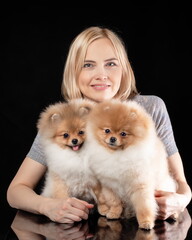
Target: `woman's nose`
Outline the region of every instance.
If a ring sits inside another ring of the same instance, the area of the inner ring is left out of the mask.
[[[108,75],[106,70],[103,68],[98,68],[96,74],[95,73],[95,78],[96,80],[100,80],[104,81],[108,79]]]
[[[108,79],[108,76],[103,74],[100,74],[96,76],[96,80],[100,80],[105,81]]]

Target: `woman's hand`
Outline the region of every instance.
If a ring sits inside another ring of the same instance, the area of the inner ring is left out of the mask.
[[[172,192],[160,191],[159,190],[155,192],[155,196],[159,209],[157,218],[163,220],[167,219],[170,217],[174,216],[175,214],[178,216],[184,210],[185,206],[185,199],[186,199],[185,195]]]
[[[68,198],[67,200],[61,199],[52,199],[48,198],[44,203],[41,212],[54,222],[63,223],[71,223],[81,221],[83,218],[84,220],[88,219],[89,211],[89,209],[93,208],[95,206],[92,204],[90,204],[85,201],[80,200],[76,198]]]

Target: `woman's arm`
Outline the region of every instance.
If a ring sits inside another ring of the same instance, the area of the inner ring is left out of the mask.
[[[7,194],[7,199],[9,204],[14,208],[25,210],[34,213],[41,214],[41,204],[43,200],[43,197],[35,193],[34,189],[46,171],[46,167],[43,165],[27,157],[23,162],[20,167],[17,173],[11,183],[8,189]]]
[[[183,206],[183,210],[188,205],[191,200],[192,195],[191,190],[187,182],[184,172],[183,164],[179,153],[178,152],[168,158],[169,165],[171,173],[175,179],[177,181],[178,185],[177,193],[182,195],[180,202],[181,206]]]
[[[43,196],[37,194],[34,189],[44,174],[46,170],[45,166],[33,160],[28,157],[27,156],[24,160],[17,173],[10,185],[7,192],[7,199],[9,204],[14,208],[20,209],[34,213],[46,215],[48,217],[52,220],[58,222],[66,223],[70,223],[74,221],[80,221],[88,218],[89,208],[93,208],[93,205],[75,198],[70,198],[66,200],[62,199],[57,199],[47,198]]]
[[[172,215],[176,213],[178,214],[184,210],[191,200],[192,195],[191,190],[186,180],[185,173],[184,175],[184,170],[181,158],[179,153],[177,152],[169,157],[168,159],[170,171],[176,181],[178,185],[178,187],[176,193],[161,191],[156,191],[156,199],[160,209],[159,210],[159,214],[158,218],[161,219],[166,219]]]

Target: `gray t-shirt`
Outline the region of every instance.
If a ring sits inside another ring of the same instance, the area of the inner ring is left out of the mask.
[[[170,156],[179,151],[178,150],[178,149],[175,142],[174,136],[170,119],[167,110],[166,106],[164,102],[160,97],[151,95],[137,95],[132,99],[142,105],[152,117],[155,123],[156,128],[158,136],[160,137],[164,144],[165,145],[168,156]],[[46,159],[44,154],[43,149],[40,143],[40,137],[38,133],[33,143],[29,152],[28,151],[27,157],[29,157],[34,160],[44,165],[46,165]]]

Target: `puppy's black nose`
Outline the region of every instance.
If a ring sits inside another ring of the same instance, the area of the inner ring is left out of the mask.
[[[111,143],[115,143],[117,139],[115,137],[111,137],[110,140]]]
[[[75,145],[78,143],[78,139],[72,139],[72,143]]]

